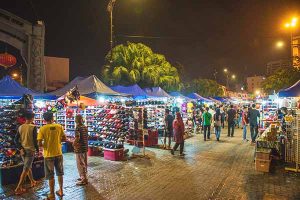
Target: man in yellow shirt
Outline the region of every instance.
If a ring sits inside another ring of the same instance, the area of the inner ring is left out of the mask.
[[[62,198],[63,194],[63,174],[64,176],[63,164],[62,147],[61,142],[66,141],[66,137],[62,126],[58,124],[52,123],[54,122],[53,117],[53,113],[49,112],[43,113],[43,117],[47,124],[41,127],[39,131],[37,139],[40,147],[43,147],[44,153],[45,178],[49,180],[50,193],[47,198],[50,199],[55,199],[54,188],[55,183],[54,176],[54,167],[57,175],[60,189],[55,193]]]

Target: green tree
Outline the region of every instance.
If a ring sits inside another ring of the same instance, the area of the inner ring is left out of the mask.
[[[272,94],[274,91],[277,92],[282,89],[286,88],[290,86],[296,82],[300,79],[300,71],[296,68],[288,67],[284,67],[286,68],[280,68],[274,72],[275,73],[269,76],[263,81],[262,86],[264,91],[270,94]]]
[[[185,91],[188,93],[195,92],[205,97],[212,96],[224,96],[224,92],[221,85],[216,82],[215,80],[207,79],[202,79],[198,78],[193,80],[192,81],[185,84]]]
[[[143,44],[139,43],[133,43],[127,42],[127,45],[119,45],[113,48],[111,57],[111,52],[108,53],[106,57],[106,65],[103,67],[102,74],[104,82],[115,85],[128,85],[137,84],[143,87],[152,87],[159,86],[168,91],[179,90],[182,84],[179,75],[178,70],[167,61],[164,55],[154,53],[149,47]],[[110,63],[111,58],[112,58],[112,63]]]

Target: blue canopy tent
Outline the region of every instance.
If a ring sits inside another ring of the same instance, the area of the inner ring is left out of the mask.
[[[5,76],[4,78],[0,80],[0,98],[3,99],[17,99],[21,98],[24,94],[29,94],[33,96],[36,99],[55,100],[56,98],[56,96],[55,95],[40,93],[34,91],[30,89],[24,87],[14,80],[9,76]]]
[[[200,95],[196,93],[191,93],[187,95],[187,97],[193,99],[201,101],[211,102],[212,100],[205,98]]]
[[[227,101],[228,101],[228,99],[221,97],[216,97],[218,96],[214,97],[211,97],[211,99],[219,101],[223,103]]]
[[[121,86],[121,85],[110,87],[110,88],[116,92],[122,93],[124,94],[133,95],[131,96],[135,99],[145,99],[149,97],[150,97],[147,93],[140,88],[136,83],[135,85],[127,86]]]
[[[279,91],[279,97],[299,97],[300,95],[300,80],[298,80],[295,84],[290,87]]]
[[[148,95],[152,97],[163,98],[170,98],[171,96],[161,88],[159,87],[153,87],[151,88],[145,88],[144,90],[147,94]]]
[[[173,97],[178,97],[187,98],[179,92],[170,92],[169,95]]]

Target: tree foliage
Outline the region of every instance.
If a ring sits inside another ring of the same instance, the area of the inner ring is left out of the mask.
[[[154,53],[149,47],[143,44],[139,43],[133,43],[127,42],[127,45],[119,45],[113,48],[112,53],[112,63],[109,62],[111,58],[111,52],[108,53],[106,57],[106,64],[103,69],[102,74],[104,82],[115,85],[128,85],[137,84],[143,87],[152,87],[159,86],[168,91],[180,89],[181,85],[179,74],[176,68],[169,63],[166,59],[164,55]]]
[[[205,97],[212,96],[224,96],[224,91],[221,85],[216,82],[215,80],[207,79],[202,79],[198,78],[200,79],[195,79],[185,85],[185,91],[189,93],[194,92],[195,92]]]
[[[300,71],[296,68],[288,67],[284,67],[286,68],[280,68],[274,72],[275,73],[269,76],[263,81],[262,86],[265,92],[269,93],[270,94],[274,92],[274,91],[277,92],[281,89],[287,88],[288,87],[292,85],[300,79]]]

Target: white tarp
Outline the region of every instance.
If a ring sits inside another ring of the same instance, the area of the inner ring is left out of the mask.
[[[69,90],[73,88],[74,88],[77,84],[80,95],[85,95],[94,93],[106,95],[122,95],[119,93],[114,91],[107,86],[94,75],[93,75],[86,78],[80,77],[78,77],[74,79],[68,84],[64,87],[51,93],[57,96],[62,96],[66,94]]]

